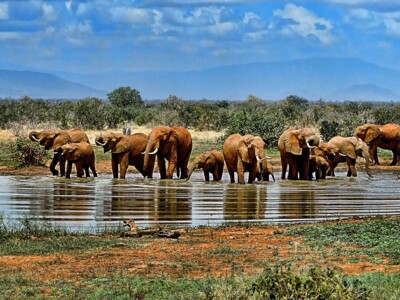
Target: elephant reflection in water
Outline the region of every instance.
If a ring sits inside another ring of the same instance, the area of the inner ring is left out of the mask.
[[[314,218],[318,212],[315,202],[315,195],[314,191],[304,191],[296,190],[292,192],[284,191],[280,193],[279,209],[279,219],[305,219]]]
[[[89,186],[86,184],[78,185],[74,185],[69,182],[59,182],[54,184],[53,203],[53,209],[56,215],[66,215],[71,216],[71,220],[73,221],[75,216],[76,220],[78,220],[83,216],[93,216],[93,212],[95,208],[93,202],[96,196],[95,186]]]
[[[155,222],[160,221],[191,221],[190,189],[183,187],[177,188],[177,184],[169,180],[166,181],[158,181],[157,185],[147,186],[139,186],[134,188],[130,185],[123,184],[121,185],[113,185],[111,189],[112,194],[111,199],[111,212],[106,213],[112,216],[120,216],[132,218],[136,221],[146,220]]]
[[[267,190],[265,186],[253,185],[242,185],[240,186],[228,185],[224,197],[224,220],[253,220],[262,219],[265,217],[267,196]]]
[[[191,204],[189,199],[191,198],[191,189],[188,187],[181,187],[177,188],[177,184],[171,181],[160,181],[160,183],[157,187],[155,195],[155,210],[154,221],[176,221],[180,222],[185,221],[191,221]]]

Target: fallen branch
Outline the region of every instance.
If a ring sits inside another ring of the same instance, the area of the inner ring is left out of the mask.
[[[123,237],[140,237],[144,235],[151,235],[156,237],[165,238],[179,238],[181,234],[179,231],[176,231],[164,230],[160,227],[157,229],[146,229],[140,230],[138,229],[136,224],[135,224],[134,220],[130,219],[131,220],[124,220],[123,222],[125,227],[129,227],[129,231],[125,231],[121,233],[122,238]]]

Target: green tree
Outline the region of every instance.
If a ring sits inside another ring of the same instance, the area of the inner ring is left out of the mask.
[[[144,106],[144,103],[140,94],[138,90],[127,87],[120,87],[107,94],[108,99],[113,107],[116,108],[115,112],[118,113],[121,123],[127,121],[133,121],[141,112]]]
[[[75,112],[76,124],[79,128],[100,130],[104,128],[107,123],[107,120],[109,111],[109,107],[105,103],[100,100],[96,98],[86,98],[81,100],[76,103]]]

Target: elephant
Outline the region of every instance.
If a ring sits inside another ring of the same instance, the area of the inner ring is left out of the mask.
[[[266,155],[265,148],[266,145],[262,138],[258,136],[248,135],[243,136],[237,133],[229,136],[225,141],[223,145],[223,154],[230,178],[231,183],[235,182],[234,173],[238,173],[238,184],[245,184],[245,178],[244,173],[249,171],[248,183],[253,183],[257,177],[259,179],[269,180],[269,176],[270,174],[275,181],[271,165],[266,160],[271,158]]]
[[[310,155],[309,166],[309,179],[311,180],[313,177],[313,173],[315,173],[316,179],[317,180],[322,179],[326,179],[327,172],[329,167],[328,161],[323,157],[318,155]]]
[[[363,141],[359,138],[353,137],[349,137],[335,136],[327,142],[323,143],[323,147],[328,148],[336,154],[333,156],[329,155],[328,161],[329,167],[328,176],[335,176],[334,170],[339,163],[343,162],[347,163],[348,168],[347,177],[352,177],[350,176],[357,177],[357,172],[355,166],[357,157],[363,157],[365,160],[365,169],[369,177],[373,177],[370,171],[369,166],[369,159],[370,161],[368,145]]]
[[[50,164],[50,170],[53,175],[57,176],[59,172],[55,168],[59,161],[60,164],[60,175],[65,177],[65,158],[59,156],[59,148],[64,145],[68,143],[74,143],[85,142],[89,143],[89,139],[85,132],[79,129],[73,129],[71,130],[45,130],[37,132],[38,131],[31,131],[29,134],[29,139],[33,141],[39,142],[47,150],[53,149],[54,155],[52,160]]]
[[[75,164],[77,172],[77,177],[83,177],[85,170],[86,177],[90,177],[89,168],[92,172],[94,177],[97,177],[95,166],[95,155],[93,150],[89,143],[85,142],[81,142],[79,143],[69,143],[64,145],[60,147],[60,151],[61,156],[67,160],[67,168],[65,176],[66,178],[70,178],[72,168],[72,164]]]
[[[127,170],[129,165],[133,166],[144,176],[144,157],[142,154],[146,147],[148,139],[147,135],[143,133],[136,133],[132,135],[126,135],[122,133],[110,132],[106,132],[99,136],[96,136],[95,141],[96,145],[103,147],[105,153],[111,150],[111,161],[113,176],[113,178],[118,178],[118,172],[121,179],[125,179]],[[153,156],[149,158],[148,165],[148,172],[147,174],[148,178],[152,178],[155,161],[155,157]]]
[[[209,182],[209,174],[211,173],[213,176],[213,181],[221,181],[222,177],[224,165],[224,156],[220,151],[216,150],[212,150],[203,153],[196,157],[194,161],[189,165],[189,168],[187,180],[189,180],[192,174],[195,169],[202,169],[204,173],[205,181]]]
[[[364,142],[369,143],[370,158],[375,164],[379,165],[378,153],[377,148],[387,149],[392,151],[393,155],[392,162],[389,164],[393,166],[397,164],[400,158],[400,126],[396,124],[392,123],[387,124],[383,125],[379,125],[368,123],[363,125],[356,128],[354,132],[354,136],[363,140]]]
[[[192,139],[191,135],[187,129],[179,126],[175,126],[171,127],[167,126],[160,126],[153,129],[149,134],[147,143],[144,152],[144,166],[143,164],[144,177],[149,176],[151,167],[150,158],[156,155],[161,179],[172,179],[174,171],[176,167],[178,178],[185,179],[188,177],[188,165],[192,148]],[[166,169],[165,160],[169,161]]]
[[[314,148],[320,144],[320,136],[311,128],[303,127],[305,128],[290,128],[284,131],[279,138],[278,143],[278,147],[280,154],[282,169],[281,180],[286,178],[287,167],[289,164],[288,179],[297,180],[297,179],[304,180],[308,179],[309,175],[309,171],[310,149]]]
[[[328,161],[329,157],[333,157],[335,155],[333,151],[329,148],[327,147],[323,147],[324,143],[323,144],[320,140],[320,144],[314,148],[312,148],[310,152],[309,173],[309,179],[311,180],[313,178],[313,174],[314,172],[316,176],[316,180],[322,179],[326,179],[327,173],[329,169],[329,165]]]

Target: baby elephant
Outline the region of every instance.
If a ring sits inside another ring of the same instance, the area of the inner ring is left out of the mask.
[[[77,177],[83,177],[85,170],[86,177],[90,177],[89,168],[90,168],[92,172],[94,177],[98,177],[95,168],[95,157],[94,152],[91,146],[86,142],[81,142],[79,143],[72,143],[63,145],[60,149],[61,155],[65,157],[68,163],[66,173],[66,178],[70,178],[72,167],[73,162],[76,166],[77,172]]]
[[[312,155],[310,156],[309,165],[309,177],[310,181],[313,177],[314,172],[316,176],[316,180],[322,179],[326,179],[327,172],[329,167],[327,160],[323,157],[318,155]]]
[[[196,157],[194,161],[190,164],[189,169],[187,181],[195,169],[203,169],[205,181],[209,181],[209,173],[213,174],[213,181],[220,181],[222,178],[223,169],[224,165],[224,158],[221,152],[216,150],[208,151]]]

